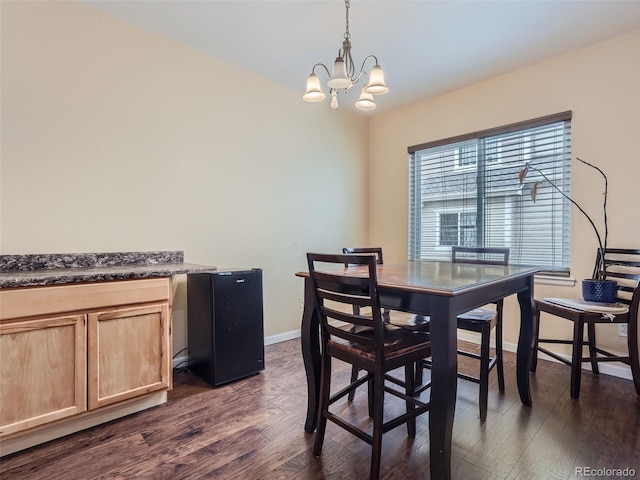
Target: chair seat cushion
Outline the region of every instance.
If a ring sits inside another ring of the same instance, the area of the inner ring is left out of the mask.
[[[425,357],[430,355],[430,336],[426,333],[418,332],[414,332],[389,325],[385,325],[384,338],[384,352],[385,358],[390,359],[396,356],[423,349],[425,350]],[[340,349],[363,356],[369,359],[374,359],[374,347],[369,345],[365,345],[355,342],[349,342],[336,337],[333,337],[328,343],[330,347]],[[373,329],[360,331],[361,336],[373,337]]]
[[[385,317],[385,321],[391,325],[414,331],[428,332],[429,328],[430,316],[414,315],[402,312],[392,312],[391,314]]]
[[[488,323],[495,323],[497,316],[497,312],[495,309],[477,308],[459,315],[458,315],[457,319],[469,322]]]
[[[618,314],[624,314],[628,312],[629,308],[627,305],[619,302],[614,304],[590,302],[580,299],[560,298],[550,297],[544,299],[545,301],[578,310],[597,313]]]
[[[414,331],[429,332],[430,318],[429,316],[414,315],[407,315],[403,316],[391,316],[389,322],[392,325],[402,328]],[[468,323],[488,323],[495,325],[497,318],[497,314],[496,309],[476,308],[458,316],[458,319]]]

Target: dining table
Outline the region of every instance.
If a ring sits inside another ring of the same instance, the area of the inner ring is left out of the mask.
[[[512,295],[517,295],[520,313],[520,324],[516,358],[516,372],[517,386],[522,404],[530,407],[532,403],[529,379],[529,366],[532,359],[534,314],[533,294],[535,267],[508,265],[501,266],[465,263],[453,263],[449,261],[409,261],[401,264],[385,264],[377,266],[378,294],[381,307],[430,317],[430,331],[432,346],[432,359],[429,428],[430,454],[430,479],[435,480],[450,480],[452,468],[452,439],[457,389],[457,315]],[[304,306],[301,324],[301,347],[307,382],[307,410],[304,428],[310,434],[317,427],[321,359],[320,336],[320,319],[316,308],[314,291],[307,271],[299,271],[296,276],[304,279]],[[344,267],[345,275],[357,274],[358,267]]]

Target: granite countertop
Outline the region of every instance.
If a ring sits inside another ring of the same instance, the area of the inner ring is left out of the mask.
[[[185,263],[182,251],[158,251],[156,252],[124,252],[102,253],[22,255],[0,255],[0,288],[55,285],[71,283],[109,281],[163,277],[191,273],[215,272],[217,267]]]

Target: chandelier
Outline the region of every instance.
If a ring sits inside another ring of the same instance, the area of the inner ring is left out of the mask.
[[[322,67],[330,77],[327,83],[330,92],[331,100],[330,107],[335,110],[339,107],[338,98],[339,91],[346,92],[358,83],[362,76],[368,73],[363,69],[368,59],[372,58],[376,62],[369,74],[369,81],[361,90],[360,96],[355,105],[358,109],[368,110],[376,108],[373,96],[389,92],[384,80],[384,73],[379,64],[376,56],[370,55],[365,58],[360,69],[356,74],[355,67],[351,53],[351,46],[349,28],[349,16],[350,0],[345,0],[346,16],[344,40],[333,65],[333,69],[330,75],[328,68],[322,63],[317,63],[313,66],[312,71],[307,80],[307,86],[303,99],[308,102],[316,102],[324,100],[326,96],[322,89],[319,79],[315,73],[316,67]]]

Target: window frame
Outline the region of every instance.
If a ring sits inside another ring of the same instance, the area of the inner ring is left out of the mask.
[[[471,173],[477,177],[484,175],[478,182],[488,182],[486,175],[491,175],[491,170],[500,166],[504,158],[513,163],[515,154],[509,154],[509,143],[501,139],[492,148],[496,151],[488,155],[480,163],[477,159],[482,157],[483,142],[497,136],[509,136],[511,133],[521,158],[535,161],[535,132],[527,139],[528,129],[542,128],[560,122],[564,123],[560,143],[554,138],[552,143],[555,149],[561,147],[561,154],[552,153],[554,165],[558,162],[562,168],[565,193],[570,194],[571,158],[571,127],[572,111],[567,111],[555,114],[471,133],[420,144],[408,148],[410,162],[409,171],[409,227],[408,256],[409,260],[427,259],[443,259],[437,252],[446,252],[450,247],[441,244],[441,214],[446,213],[458,213],[458,241],[460,241],[460,216],[467,207],[464,203],[443,208],[433,204],[433,208],[437,213],[437,233],[428,231],[433,255],[423,255],[423,234],[433,227],[424,228],[422,217],[425,202],[422,181],[415,181],[423,178],[425,165],[415,157],[418,152],[442,146],[444,151],[450,146],[449,160],[443,154],[441,160],[454,174]],[[543,274],[557,276],[569,276],[571,234],[570,229],[571,207],[564,198],[559,200],[549,200],[561,204],[560,225],[568,223],[568,228],[555,234],[560,239],[562,252],[550,254],[549,265],[536,265],[528,262],[518,264],[540,266]],[[460,164],[462,158],[467,156],[462,151],[466,146],[461,143],[466,141],[477,142],[476,161]],[[511,245],[492,245],[490,232],[484,232],[484,225],[477,226],[476,234],[478,246],[510,246]],[[490,202],[495,199],[489,194],[485,195],[479,190],[466,200],[474,202]],[[512,224],[505,217],[504,224],[504,234],[505,242],[512,242],[513,232],[505,230]],[[497,214],[480,205],[481,216]],[[513,208],[505,194],[503,209]],[[441,194],[442,202],[452,201],[455,196],[448,199],[446,191]],[[499,226],[499,223],[492,223],[491,227]],[[442,177],[448,175],[443,169]],[[485,245],[483,236],[488,239]],[[424,156],[432,153],[423,152]],[[555,259],[560,256],[560,263]],[[433,152],[434,157],[439,152]]]

